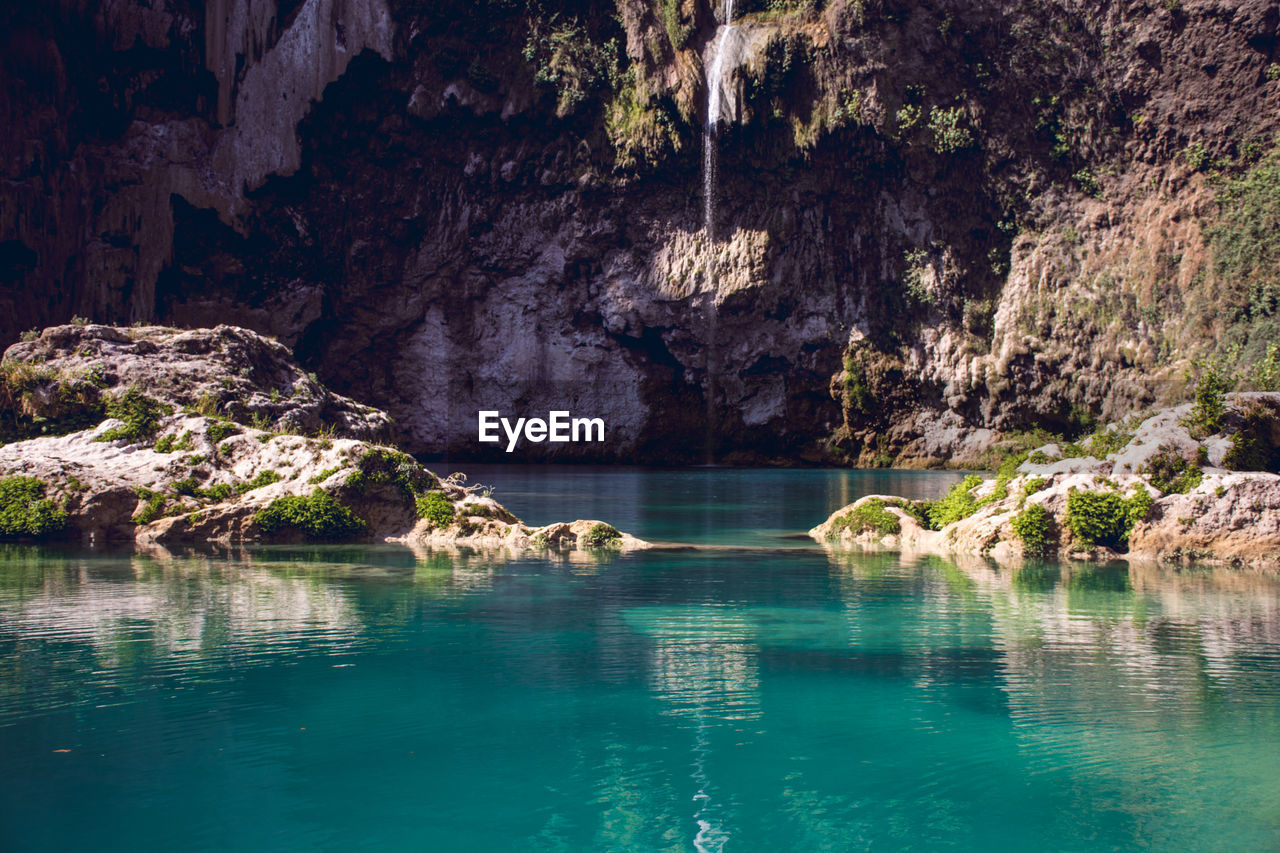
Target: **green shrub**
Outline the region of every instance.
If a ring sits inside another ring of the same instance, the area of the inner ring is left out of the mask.
[[[266,469],[259,472],[255,477],[248,481],[237,484],[235,487],[236,493],[243,494],[272,484],[281,481],[284,477],[274,470]]]
[[[1145,488],[1139,487],[1133,497],[1127,499],[1115,491],[1104,492],[1072,491],[1068,496],[1067,525],[1078,540],[1087,547],[1100,546],[1117,549],[1125,548],[1134,525],[1145,518],[1151,508],[1153,500]]]
[[[446,528],[452,524],[456,514],[453,504],[442,491],[431,491],[418,497],[416,501],[416,508],[418,516],[429,521],[434,528]]]
[[[844,530],[848,530],[855,536],[871,531],[881,535],[895,535],[901,532],[901,526],[898,517],[887,511],[884,501],[873,498],[862,503],[849,512],[835,520],[827,536],[833,540],[838,539]]]
[[[946,496],[927,505],[927,512],[933,529],[941,529],[949,524],[972,515],[979,507],[978,501],[972,494],[973,490],[982,483],[982,479],[976,475],[968,475],[960,482],[956,484]]]
[[[162,494],[145,487],[136,487],[135,492],[140,499],[145,501],[143,508],[135,512],[131,520],[138,524],[146,524],[163,516],[168,499]]]
[[[1024,553],[1029,556],[1040,557],[1048,555],[1054,548],[1056,541],[1052,514],[1041,504],[1029,504],[1011,520],[1011,525],[1014,533],[1023,544]]]
[[[167,453],[179,451],[190,451],[194,449],[193,439],[190,431],[184,431],[181,435],[176,437],[172,434],[168,434],[163,436],[156,441],[155,450],[161,453]]]
[[[583,537],[582,542],[585,546],[595,548],[614,548],[620,545],[622,536],[618,530],[610,525],[601,522],[593,525]]]
[[[938,155],[953,153],[973,146],[972,133],[961,122],[963,111],[961,107],[954,107],[948,109],[933,107],[930,113],[929,128],[932,134],[934,149]]]
[[[161,416],[173,413],[172,408],[149,397],[133,386],[119,396],[110,400],[106,409],[108,416],[122,421],[121,425],[103,432],[96,440],[104,442],[122,440],[133,442],[151,441],[158,431]]]
[[[1187,424],[1193,435],[1200,438],[1214,434],[1221,428],[1221,420],[1226,411],[1224,395],[1230,387],[1230,383],[1215,364],[1202,363],[1200,376],[1195,387],[1194,402]]]
[[[67,513],[59,505],[44,497],[46,488],[44,483],[34,477],[14,476],[0,479],[0,538],[6,539],[23,538],[46,538],[64,530],[68,521]]]
[[[1192,462],[1186,459],[1176,445],[1169,443],[1160,447],[1150,458],[1140,473],[1146,475],[1153,486],[1165,494],[1179,494],[1188,492],[1198,486],[1203,480],[1203,472]]]
[[[276,499],[253,516],[263,532],[269,536],[291,531],[296,532],[313,541],[338,541],[352,538],[365,530],[367,524],[347,507],[318,487],[308,496],[287,496]]]
[[[1275,442],[1271,424],[1272,418],[1260,406],[1252,405],[1243,410],[1240,427],[1231,437],[1231,446],[1224,457],[1223,466],[1228,469],[1239,471],[1267,471],[1280,474],[1280,445]]]
[[[309,478],[308,482],[313,485],[321,483],[328,479],[340,470],[342,466],[340,465],[328,468]]]
[[[1103,190],[1101,184],[1095,174],[1090,169],[1081,169],[1072,176],[1083,192],[1093,198],[1101,198],[1103,194]]]
[[[417,497],[439,487],[439,481],[412,457],[402,452],[388,448],[376,447],[364,451],[357,463],[357,470],[347,478],[345,486],[359,494],[366,494],[370,488],[380,485],[395,485],[407,502],[414,502]]]
[[[219,420],[209,425],[209,441],[216,444],[222,441],[226,438],[239,432],[239,427],[228,420]]]

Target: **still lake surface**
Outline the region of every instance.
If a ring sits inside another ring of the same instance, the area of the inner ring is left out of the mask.
[[[1280,581],[1250,574],[1045,564],[1014,571],[982,561],[829,554],[796,536],[868,491],[938,496],[959,476],[945,473],[467,467],[530,523],[598,516],[646,539],[730,547],[571,559],[456,557],[389,547],[266,548],[222,556],[98,553],[10,546],[0,550],[0,851],[410,851],[1233,850],[1280,850]]]

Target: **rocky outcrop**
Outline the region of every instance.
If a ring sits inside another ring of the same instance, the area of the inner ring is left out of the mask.
[[[0,205],[0,341],[77,314],[104,322],[234,323],[275,335],[333,388],[389,411],[403,443],[415,452],[485,454],[475,440],[476,410],[568,410],[605,418],[611,431],[604,445],[525,445],[524,452],[672,462],[717,459],[923,464],[974,459],[1002,435],[1040,425],[1061,432],[1183,398],[1190,363],[1216,354],[1259,389],[1250,372],[1275,338],[1274,211],[1280,102],[1280,17],[1271,1],[1086,4],[1059,2],[898,3],[885,0],[742,4],[728,83],[716,234],[703,234],[699,173],[705,61],[713,54],[716,9],[707,0],[623,0],[597,7],[516,3],[227,0],[214,3],[40,3],[15,10],[0,71],[0,113],[7,117]]]
[[[1221,431],[1197,439],[1196,412],[1189,404],[1103,430],[1083,446],[1054,444],[1010,457],[999,477],[982,481],[971,477],[938,502],[913,502],[890,496],[867,496],[839,510],[809,534],[831,548],[887,549],[923,553],[988,555],[999,561],[1045,558],[1218,563],[1280,570],[1280,394],[1242,394],[1230,396]]]
[[[0,538],[61,538],[95,544],[123,540],[161,545],[274,541],[392,541],[427,547],[625,551],[648,545],[595,520],[530,529],[460,473],[441,480],[411,457],[376,440],[388,425],[387,415],[332,393],[300,370],[280,344],[234,326],[189,330],[155,327],[64,326],[45,330],[37,339],[11,346],[0,365],[0,423],[23,439],[0,447]]]

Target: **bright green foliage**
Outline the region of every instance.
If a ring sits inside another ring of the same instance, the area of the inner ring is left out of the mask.
[[[1195,387],[1194,402],[1187,424],[1194,436],[1203,437],[1217,433],[1221,427],[1221,421],[1226,409],[1224,395],[1230,387],[1230,382],[1219,370],[1216,365],[1206,363],[1201,365],[1201,374]]]
[[[366,494],[369,489],[381,485],[394,485],[408,502],[414,502],[417,496],[439,487],[438,480],[409,455],[389,448],[375,447],[366,451],[358,460],[357,469],[346,481],[346,487],[360,494]]]
[[[336,541],[353,538],[365,530],[367,524],[347,507],[317,487],[310,496],[287,496],[275,499],[266,507],[255,514],[255,519],[264,533],[270,536],[291,531],[300,533],[309,540],[322,541]]]
[[[172,408],[145,395],[134,386],[129,388],[125,393],[109,401],[107,405],[107,416],[123,421],[122,425],[103,432],[96,440],[103,442],[121,440],[133,442],[150,441],[158,431],[160,419],[163,415],[172,414]]]
[[[136,512],[131,520],[138,524],[146,524],[159,518],[163,517],[168,499],[162,494],[144,487],[137,487],[134,492],[145,501],[144,507]]]
[[[605,523],[601,522],[593,525],[583,537],[582,543],[587,547],[600,548],[617,548],[621,542],[621,533],[615,528]]]
[[[1073,174],[1074,179],[1085,194],[1095,198],[1101,198],[1103,194],[1103,190],[1101,184],[1095,174],[1090,169],[1082,169]]]
[[[862,503],[849,512],[835,520],[828,534],[829,539],[838,539],[844,530],[848,530],[855,536],[871,530],[880,535],[895,535],[901,532],[901,526],[898,517],[887,511],[885,503],[881,500],[873,498]]]
[[[1161,446],[1150,458],[1141,473],[1146,476],[1154,487],[1167,494],[1179,494],[1189,492],[1203,481],[1203,472],[1192,462],[1183,457],[1177,446],[1170,443]]]
[[[1028,505],[1011,520],[1012,530],[1022,543],[1025,554],[1029,556],[1045,556],[1052,551],[1056,543],[1052,514],[1041,504],[1032,504]]]
[[[418,516],[431,522],[432,527],[439,528],[446,528],[453,523],[456,514],[453,504],[442,491],[431,491],[418,497],[416,501],[416,508]]]
[[[221,442],[226,438],[239,432],[239,427],[235,424],[229,421],[219,421],[209,425],[207,432],[209,439],[216,444]]]
[[[230,498],[235,491],[231,485],[226,483],[218,484],[205,488],[200,486],[198,481],[192,476],[184,479],[176,481],[172,484],[173,488],[178,494],[185,495],[204,500],[219,502]]]
[[[310,478],[309,478],[308,482],[313,485],[321,483],[328,479],[340,470],[342,466],[333,466],[322,471]]]
[[[622,49],[617,39],[599,40],[576,18],[561,19],[555,15],[548,21],[535,19],[523,50],[523,57],[535,68],[535,81],[554,90],[557,96],[556,111],[559,117],[570,115],[592,96],[602,91],[614,91],[620,82]],[[671,37],[675,44],[681,30]],[[675,8],[676,0],[670,0],[670,5]]]
[[[932,134],[934,149],[937,154],[947,154],[971,147],[974,139],[969,129],[962,124],[963,112],[961,107],[945,108],[933,107],[930,113],[929,128]]]
[[[178,451],[190,451],[194,449],[193,439],[190,431],[184,431],[181,435],[176,437],[172,434],[165,435],[156,441],[155,450],[161,453],[168,453]]]
[[[242,494],[276,483],[284,478],[276,470],[266,469],[259,472],[255,477],[248,481],[237,484],[235,488],[237,493]]]
[[[57,504],[45,497],[45,484],[36,478],[19,476],[0,478],[0,539],[27,538],[43,538],[61,532],[67,525],[67,513]]]
[[[1072,491],[1068,497],[1067,524],[1077,539],[1087,547],[1098,546],[1119,549],[1127,547],[1128,538],[1135,524],[1145,518],[1153,502],[1149,493],[1141,486],[1133,497],[1127,499],[1116,491],[1102,492]]]
[[[972,515],[979,507],[978,501],[972,494],[973,490],[982,483],[982,479],[976,475],[969,475],[954,486],[946,496],[928,505],[927,512],[933,529],[941,529],[947,525]]]

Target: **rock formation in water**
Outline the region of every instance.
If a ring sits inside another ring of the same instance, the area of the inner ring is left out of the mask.
[[[391,426],[387,415],[329,391],[294,365],[283,345],[233,326],[183,331],[168,327],[69,326],[49,328],[32,341],[12,345],[0,363],[0,440],[12,443],[0,445],[0,540],[56,538],[98,544],[117,539],[159,544],[297,541],[388,541],[420,546],[466,546],[479,549],[630,550],[647,545],[599,521],[581,521],[530,528],[460,474],[442,480],[406,454],[376,441]]]
[[[967,478],[945,497],[935,502],[914,502],[890,496],[868,496],[839,510],[810,535],[829,547],[887,549],[926,553],[988,555],[996,559],[1122,559],[1170,562],[1197,561],[1280,570],[1280,393],[1231,394],[1218,406],[1212,398],[1107,427],[1082,444],[1052,444],[1010,455],[996,479]]]
[[[390,412],[408,450],[477,455],[475,410],[570,411],[606,418],[609,441],[554,449],[599,458],[679,462],[710,458],[916,464],[975,455],[1001,435],[1039,426],[1064,433],[1186,396],[1186,374],[1207,359],[1260,390],[1276,382],[1280,195],[1280,15],[1273,0],[1162,2],[783,0],[738,2],[720,131],[714,239],[703,231],[704,64],[716,54],[717,12],[707,0],[618,0],[613,4],[500,0],[133,0],[58,0],[9,10],[1,68],[0,340],[80,314],[96,322],[234,323],[276,336],[331,387]]]

